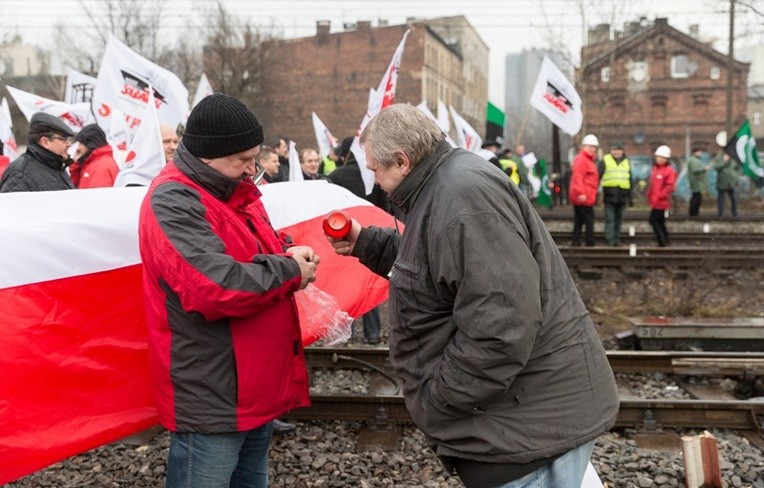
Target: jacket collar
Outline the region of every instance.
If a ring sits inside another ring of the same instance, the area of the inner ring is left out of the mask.
[[[394,192],[390,196],[391,202],[401,209],[405,213],[409,213],[423,187],[432,176],[437,168],[446,160],[445,156],[450,153],[453,149],[449,143],[443,140],[436,147],[434,151],[416,164]]]
[[[234,194],[237,189],[244,181],[230,178],[215,170],[194,156],[186,149],[182,141],[177,149],[174,159],[174,163],[179,170],[218,199],[222,201],[228,202]],[[252,189],[257,187],[252,183]]]
[[[26,151],[37,161],[46,166],[59,171],[63,170],[72,162],[68,158],[65,160],[60,156],[48,150],[36,143],[30,143]]]

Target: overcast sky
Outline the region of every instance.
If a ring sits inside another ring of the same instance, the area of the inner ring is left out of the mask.
[[[489,98],[497,104],[504,105],[504,58],[507,53],[535,47],[548,48],[550,38],[561,40],[569,49],[577,65],[584,32],[577,4],[597,5],[585,9],[586,21],[589,25],[610,21],[614,15],[618,23],[643,16],[651,20],[657,17],[668,17],[670,25],[687,32],[690,24],[699,24],[702,37],[717,40],[715,47],[725,53],[727,49],[729,0],[713,0],[479,0],[223,0],[231,12],[246,17],[254,23],[272,24],[282,29],[284,37],[301,37],[315,34],[315,20],[331,19],[333,32],[341,30],[343,23],[369,19],[375,27],[379,19],[385,19],[392,25],[404,22],[407,17],[431,18],[440,16],[465,15],[490,48],[490,67]],[[0,33],[17,30],[27,41],[52,49],[52,26],[57,23],[74,28],[81,26],[86,19],[82,14],[81,3],[95,10],[100,0],[0,0]],[[205,21],[204,6],[212,3],[199,0],[164,0],[163,28],[166,39],[186,34]],[[738,14],[736,50],[752,43],[764,43],[764,18],[749,11]],[[742,0],[754,4],[758,11],[764,11],[764,0]]]

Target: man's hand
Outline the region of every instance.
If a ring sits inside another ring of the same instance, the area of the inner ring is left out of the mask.
[[[300,289],[304,289],[308,284],[314,282],[316,279],[315,273],[317,266],[320,262],[320,258],[310,246],[295,246],[288,249],[286,252],[292,254],[293,259],[299,264],[302,279],[301,282]]]
[[[351,218],[351,229],[348,235],[344,239],[340,240],[327,236],[326,237],[331,244],[337,254],[346,256],[351,254],[353,250],[359,234],[362,228],[360,224],[355,220]]]

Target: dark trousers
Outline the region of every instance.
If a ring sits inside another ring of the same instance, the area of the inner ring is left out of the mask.
[[[698,216],[702,200],[702,196],[701,192],[693,192],[689,204],[689,216],[694,217]]]
[[[580,206],[574,205],[574,223],[572,239],[572,245],[577,246],[581,245],[581,236],[582,226],[585,227],[585,241],[587,246],[595,246],[594,235],[594,207],[590,206]]]
[[[651,209],[649,221],[653,229],[659,246],[661,247],[665,247],[669,245],[669,236],[665,221],[665,210]]]
[[[725,204],[724,202],[725,198],[725,194],[729,195],[730,200],[731,204],[731,213],[733,217],[737,217],[737,197],[735,188],[721,190],[723,189],[718,189],[717,206],[717,214],[719,217],[723,217]]]
[[[606,244],[614,246],[620,244],[620,236],[623,219],[626,208],[626,203],[605,203],[605,225],[604,229]]]

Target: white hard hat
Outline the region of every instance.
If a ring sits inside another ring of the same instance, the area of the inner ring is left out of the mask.
[[[599,146],[599,142],[597,137],[593,134],[589,134],[583,137],[582,144],[583,145]]]
[[[656,156],[658,156],[663,157],[667,159],[671,158],[671,152],[670,148],[666,145],[660,145],[656,150],[654,154]]]

